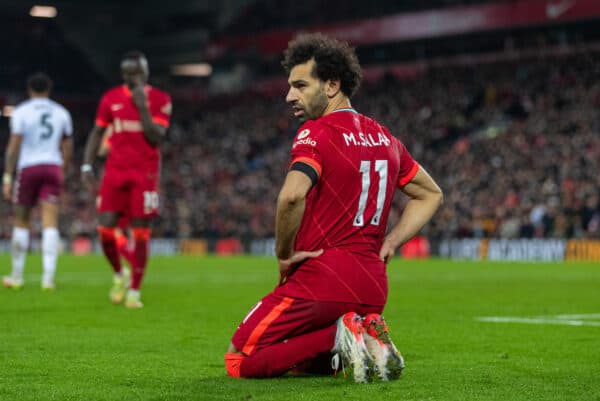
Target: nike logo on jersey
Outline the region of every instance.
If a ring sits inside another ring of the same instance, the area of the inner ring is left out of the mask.
[[[113,111],[117,111],[123,108],[124,107],[123,104],[115,104],[111,105],[111,110]]]

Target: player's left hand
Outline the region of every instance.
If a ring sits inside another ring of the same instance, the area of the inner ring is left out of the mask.
[[[278,259],[280,276],[279,285],[281,285],[285,283],[290,275],[293,273],[300,263],[309,258],[319,257],[323,253],[323,249],[315,251],[295,251],[290,258],[284,260],[282,259]]]
[[[387,264],[391,259],[394,255],[395,251],[395,247],[391,245],[390,241],[386,240],[385,240],[380,251],[379,256],[382,261]]]

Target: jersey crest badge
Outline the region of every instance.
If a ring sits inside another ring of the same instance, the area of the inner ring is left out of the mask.
[[[298,134],[297,139],[302,139],[310,135],[310,130],[308,129],[304,129]]]

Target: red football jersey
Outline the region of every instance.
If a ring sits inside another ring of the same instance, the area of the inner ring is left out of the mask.
[[[341,109],[315,120],[306,121],[299,129],[293,144],[290,166],[297,162],[303,162],[313,167],[318,174],[318,181],[307,194],[303,219],[296,237],[295,249],[312,251],[323,248],[324,252],[320,257],[306,261],[279,290],[290,296],[320,300],[384,305],[387,294],[387,281],[384,263],[379,260],[379,253],[386,231],[389,212],[395,189],[409,182],[417,172],[419,167],[401,142],[374,120],[358,113],[352,109]]]
[[[114,167],[118,168],[131,167],[146,168],[150,170],[158,170],[160,163],[160,153],[158,147],[151,146],[144,137],[142,126],[138,110],[134,104],[130,90],[125,84],[108,90],[102,97],[97,111],[95,124],[101,127],[113,126],[113,133],[110,139],[110,151],[106,163],[107,167]],[[171,99],[168,94],[147,84],[144,89],[146,93],[149,108],[153,122],[168,128],[171,112]]]

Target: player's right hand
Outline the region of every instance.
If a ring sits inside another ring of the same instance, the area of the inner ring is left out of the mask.
[[[300,263],[309,258],[319,257],[323,253],[323,249],[315,251],[295,251],[290,258],[284,260],[280,259],[278,260],[279,266],[280,275],[279,286],[285,283],[289,277],[296,269]]]
[[[93,171],[87,171],[81,173],[83,183],[87,190],[92,193],[95,191],[96,187],[96,180]]]
[[[136,107],[139,109],[147,107],[147,96],[144,90],[144,86],[143,82],[139,81],[138,81],[134,87],[131,90],[132,99]]]
[[[4,183],[3,186],[3,196],[5,200],[10,201],[11,199],[12,188],[12,184],[8,183]]]

